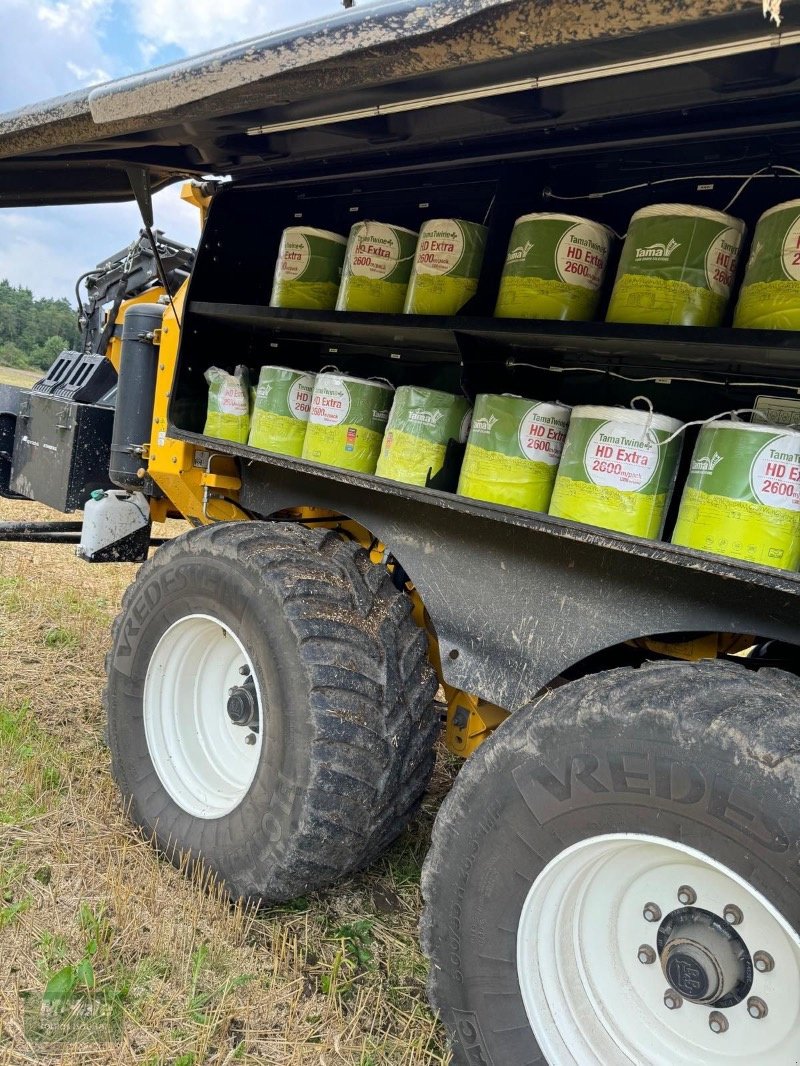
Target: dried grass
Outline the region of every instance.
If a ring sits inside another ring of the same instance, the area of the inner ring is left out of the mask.
[[[425,1066],[449,1062],[443,1036],[425,1001],[425,964],[416,945],[420,867],[435,810],[454,773],[454,762],[443,753],[432,793],[414,825],[374,869],[324,894],[258,914],[229,906],[215,893],[161,861],[127,821],[109,772],[100,701],[109,627],[135,566],[82,564],[68,546],[0,544],[0,949],[0,1064],[137,1064],[185,1066],[238,1063],[292,1066],[339,1064]],[[33,1041],[25,1012],[35,1011],[49,978],[62,967],[73,966],[90,957],[96,983],[93,999],[113,1003],[123,1019],[118,1033],[97,1029],[98,1044]],[[44,507],[0,501],[0,521],[58,517]]]

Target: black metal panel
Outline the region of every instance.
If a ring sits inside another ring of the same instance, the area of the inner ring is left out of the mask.
[[[42,379],[32,387],[32,391],[55,396],[80,403],[96,403],[116,384],[116,372],[112,364],[101,355],[94,353],[70,350],[61,352]]]
[[[702,630],[747,633],[800,645],[800,576],[597,529],[580,524],[468,500],[455,495],[393,483],[379,478],[322,468],[306,461],[267,456],[257,450],[172,430],[176,436],[242,458],[242,505],[265,518],[289,507],[316,506],[347,514],[368,528],[400,562],[420,592],[439,635],[445,680],[513,711],[526,703],[544,683],[588,656],[620,642],[645,635]]]
[[[279,173],[290,178],[356,166],[360,174],[377,170],[388,158],[442,160],[467,153],[486,136],[512,144],[528,133],[549,141],[552,134],[610,139],[622,123],[653,129],[646,112],[659,113],[661,128],[677,133],[692,125],[694,109],[774,94],[766,109],[778,122],[796,121],[798,81],[796,56],[782,44],[799,23],[797,0],[783,0],[781,33],[751,0],[658,0],[601,4],[588,0],[565,7],[556,0],[432,0],[427,4],[401,0],[367,7],[214,52],[0,116],[0,203],[7,205],[129,199],[131,194],[126,167],[146,169],[155,188],[185,175]],[[765,49],[746,55],[728,54],[739,44],[756,39]],[[572,74],[606,67],[621,73],[589,80]],[[665,67],[658,57],[678,54],[683,65]],[[412,103],[402,114],[386,114],[386,107]],[[430,109],[417,103],[443,97],[447,102]],[[710,49],[708,57],[697,59],[697,49]],[[365,117],[341,120],[354,110]]]
[[[93,490],[113,487],[108,476],[111,435],[114,412],[111,408],[78,404],[58,397],[29,392],[22,396],[17,422],[11,473],[11,489],[28,499],[32,499],[64,512],[81,508]]]
[[[18,387],[0,384],[0,496],[8,498],[15,498],[17,494],[11,492],[10,487],[11,465],[17,416],[19,408],[19,400],[22,390]]]

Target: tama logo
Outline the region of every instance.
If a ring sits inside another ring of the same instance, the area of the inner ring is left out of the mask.
[[[488,417],[480,418],[472,421],[472,428],[479,433],[489,433],[498,420],[493,414]]]
[[[429,426],[436,426],[440,420],[445,416],[441,409],[435,409],[432,411],[416,410],[409,413],[409,421],[419,424]]]
[[[508,251],[506,262],[511,263],[524,261],[534,246],[531,242],[527,241],[524,245],[520,245]]]
[[[669,259],[674,252],[682,245],[671,238],[668,243],[657,243],[641,248],[636,248],[635,256],[636,260],[656,260]]]
[[[716,451],[713,456],[705,456],[693,460],[691,466],[691,473],[711,473],[722,460],[724,458]]]

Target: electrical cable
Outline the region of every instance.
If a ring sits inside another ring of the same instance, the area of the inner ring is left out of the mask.
[[[678,374],[670,374],[636,377],[603,368],[570,366],[563,367],[549,366],[545,367],[540,365],[511,360],[507,360],[506,366],[511,369],[519,367],[556,373],[573,372],[582,373],[586,372],[605,375],[633,383],[648,382],[663,384],[670,384],[674,381],[719,385],[719,381]],[[727,387],[780,389],[800,394],[800,386],[794,386],[755,381],[732,381],[726,380],[723,384]]]
[[[800,170],[784,164],[771,164],[749,174],[734,173],[728,174],[696,174],[675,176],[637,183],[608,190],[569,195],[559,194],[548,188],[543,189],[543,197],[548,200],[570,201],[600,199],[628,192],[669,184],[694,181],[708,181],[745,179],[742,185],[723,210],[727,211],[751,181],[757,178],[800,177]]]
[[[116,325],[118,314],[126,294],[126,284],[132,268],[133,258],[138,241],[134,241],[130,246],[123,266],[123,270],[116,288],[112,305],[108,313],[96,346],[96,354],[104,357]]]
[[[180,334],[181,328],[181,322],[174,301],[155,236],[150,226],[145,221],[144,226],[144,231],[150,243],[155,259],[158,276],[168,298],[169,304],[175,318],[177,329]]]
[[[85,315],[85,308],[80,295],[80,284],[90,277],[99,275],[103,272],[95,268],[79,276],[75,285],[75,294],[76,302],[78,307],[79,315]]]

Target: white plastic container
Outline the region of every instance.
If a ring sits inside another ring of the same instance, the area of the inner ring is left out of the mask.
[[[85,504],[80,542],[76,552],[79,557],[90,562],[142,561],[146,558],[150,540],[151,521],[148,501],[142,493],[129,493],[123,490],[95,490]]]

